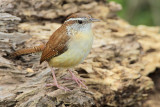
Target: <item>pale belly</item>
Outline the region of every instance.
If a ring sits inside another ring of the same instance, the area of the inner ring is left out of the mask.
[[[93,37],[92,36],[90,37],[84,38],[76,40],[75,42],[74,39],[72,43],[70,43],[70,45],[67,51],[62,54],[58,56],[53,58],[49,61],[49,65],[53,67],[62,68],[70,68],[75,66],[83,62],[84,59],[86,58],[90,51],[92,46],[93,41]]]

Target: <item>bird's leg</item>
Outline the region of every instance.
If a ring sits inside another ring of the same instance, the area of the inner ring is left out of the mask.
[[[73,77],[69,78],[64,78],[67,79],[71,79],[75,81],[79,86],[80,88],[82,86],[86,88],[87,89],[88,89],[87,86],[81,81],[85,81],[81,79],[76,77],[74,73],[73,73],[71,69],[68,69],[68,71],[71,75]]]
[[[55,69],[53,68],[51,68],[52,75],[53,77],[54,83],[45,85],[48,86],[55,86],[60,89],[67,91],[69,91],[71,90],[65,87],[60,86],[57,81],[55,74]]]

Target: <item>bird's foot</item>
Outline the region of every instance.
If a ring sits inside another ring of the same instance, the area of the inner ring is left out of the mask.
[[[72,91],[66,87],[64,87],[55,83],[49,83],[51,84],[46,84],[46,87],[53,86],[55,86],[59,89],[61,89],[65,91],[65,92],[68,91]]]
[[[66,87],[63,87],[58,84],[55,74],[55,69],[51,68],[53,79],[54,82],[50,84],[46,84],[47,88],[49,86],[55,86],[60,89],[64,90],[66,93],[66,91],[70,91],[71,90]]]
[[[70,71],[69,71],[72,76],[71,78],[66,77],[66,78],[63,79],[69,80],[73,80],[77,83],[79,87],[83,86],[84,88],[88,89],[87,86],[81,81],[86,81],[84,80],[79,78],[74,75],[74,73],[73,73]]]

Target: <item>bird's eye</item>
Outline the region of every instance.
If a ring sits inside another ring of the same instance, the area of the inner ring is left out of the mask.
[[[81,24],[83,23],[82,20],[78,20],[78,23]]]

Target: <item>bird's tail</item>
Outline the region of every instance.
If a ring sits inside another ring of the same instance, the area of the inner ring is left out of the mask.
[[[44,50],[45,46],[44,44],[41,45],[29,48],[21,49],[16,51],[9,56],[14,57],[26,54],[35,53],[40,52]]]

